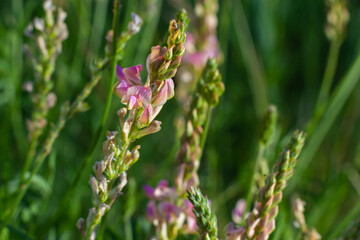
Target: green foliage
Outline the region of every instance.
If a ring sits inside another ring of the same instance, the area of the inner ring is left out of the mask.
[[[258,153],[258,126],[269,102],[277,106],[279,118],[274,133],[260,130],[260,141],[266,143],[272,135],[263,156],[270,167],[294,128],[304,129],[308,134],[308,139],[292,179],[284,192],[275,231],[269,239],[295,239],[299,231],[292,226],[290,198],[296,192],[306,201],[306,219],[309,225],[316,228],[324,239],[335,239],[340,237],[348,225],[360,212],[359,182],[360,160],[360,55],[359,50],[360,2],[348,0],[346,4],[350,17],[340,40],[333,43],[326,35],[328,5],[323,1],[281,1],[219,0],[217,36],[221,52],[219,68],[226,90],[218,103],[211,93],[206,98],[219,104],[213,112],[199,171],[200,185],[208,195],[217,214],[219,238],[223,239],[226,224],[231,221],[231,210],[238,199],[246,196],[253,173],[254,162]],[[63,42],[62,51],[56,61],[53,76],[54,84],[52,90],[57,94],[57,104],[47,112],[48,125],[36,149],[40,154],[37,160],[44,163],[33,176],[34,185],[25,194],[1,238],[16,239],[79,239],[80,235],[75,227],[77,219],[88,214],[91,196],[87,182],[93,162],[102,158],[101,144],[105,129],[118,129],[118,120],[114,114],[121,106],[120,101],[108,97],[113,85],[108,71],[104,71],[102,77],[83,105],[76,110],[89,110],[74,115],[54,140],[50,156],[56,158],[56,168],[48,166],[47,146],[45,142],[50,131],[56,132],[63,123],[58,121],[64,101],[77,102],[76,97],[90,80],[94,69],[90,67],[95,60],[107,58],[103,50],[109,44],[105,38],[112,24],[113,0],[53,1],[68,13],[66,20],[70,37]],[[23,51],[23,46],[31,41],[24,34],[25,27],[37,16],[44,16],[41,0],[9,0],[0,2],[0,216],[13,200],[29,146],[26,122],[32,115],[31,95],[23,90],[23,83],[36,79],[30,58]],[[182,109],[173,98],[158,117],[162,122],[162,131],[139,141],[141,158],[127,173],[137,180],[131,189],[124,189],[124,194],[131,195],[113,206],[117,210],[107,216],[103,239],[148,239],[154,235],[149,223],[145,220],[146,200],[141,188],[143,184],[153,185],[161,179],[173,179],[176,163],[172,160],[179,141],[175,135],[174,118]],[[119,55],[121,66],[127,67],[145,63],[150,47],[160,42],[167,31],[169,20],[181,6],[187,9],[190,21],[181,20],[189,27],[188,33],[196,35],[198,23],[194,19],[194,1],[187,0],[178,5],[168,0],[122,0],[119,21],[119,32],[126,32],[131,13],[136,12],[144,21],[140,32],[124,45],[126,34],[117,47],[127,49]],[[79,170],[83,172],[75,189],[67,195]],[[269,117],[269,126],[273,126],[273,118]],[[101,118],[106,109],[108,117]],[[176,87],[180,80],[174,77]],[[183,240],[194,236],[181,236]],[[65,195],[68,201],[61,204]],[[321,89],[325,92],[319,100]],[[28,170],[26,176],[33,174]]]

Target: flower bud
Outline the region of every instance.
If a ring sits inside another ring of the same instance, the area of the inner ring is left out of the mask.
[[[153,121],[150,125],[145,128],[140,130],[135,137],[138,138],[140,138],[147,135],[155,133],[159,131],[160,131],[161,127],[161,121],[154,120],[156,121]]]
[[[84,235],[85,229],[85,219],[83,218],[79,218],[76,224],[76,225],[82,236],[85,237]]]
[[[90,187],[91,186],[93,194],[96,195],[98,195],[99,191],[98,181],[97,181],[95,177],[91,175],[89,182]]]
[[[89,227],[91,226],[91,224],[93,221],[95,217],[96,212],[96,208],[94,207],[92,208],[90,208],[89,211],[88,218],[87,216],[86,222],[86,226]]]
[[[102,175],[99,179],[99,180],[98,186],[100,190],[104,195],[107,191],[107,178],[106,180],[105,176]]]
[[[270,105],[267,110],[263,118],[260,126],[259,137],[259,141],[261,144],[268,145],[271,139],[275,132],[276,123],[278,118],[278,114],[276,106],[272,105]]]
[[[106,167],[105,162],[103,161],[97,161],[94,166],[93,169],[97,178],[100,179]]]

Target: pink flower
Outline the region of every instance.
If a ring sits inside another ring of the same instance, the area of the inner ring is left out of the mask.
[[[182,204],[181,208],[183,212],[186,216],[186,223],[183,227],[183,231],[187,233],[188,234],[193,234],[197,232],[197,228],[196,220],[195,216],[193,212],[193,205],[188,199],[184,199]]]
[[[152,90],[157,92],[153,95],[151,99],[152,105],[155,106],[160,106],[165,104],[167,100],[171,99],[174,95],[174,83],[172,79],[167,79],[163,81],[157,81],[151,86],[156,89]]]
[[[156,205],[155,201],[150,201],[147,206],[146,213],[146,217],[150,222],[157,223],[158,225],[159,222],[174,223],[178,218],[181,212],[181,210],[176,206],[175,205],[168,202],[162,202],[157,205]]]
[[[175,205],[168,202],[160,202],[158,206],[158,212],[160,216],[160,218],[164,220],[168,223],[173,223],[177,220],[179,215],[181,212],[181,210],[176,206]]]
[[[167,200],[174,199],[176,196],[176,190],[173,188],[168,187],[168,182],[165,180],[161,180],[158,184],[155,189],[147,185],[144,185],[144,190],[145,194],[149,199],[156,200],[162,200],[169,199]]]
[[[148,73],[151,74],[152,72],[156,72],[159,68],[165,61],[165,54],[167,50],[167,47],[165,47],[161,48],[158,44],[157,46],[153,46],[151,49],[151,52],[148,57],[146,63]]]
[[[211,58],[217,58],[219,57],[218,42],[216,36],[211,35],[206,38],[204,45],[201,50],[197,50],[195,47],[195,41],[192,35],[188,33],[187,40],[185,45],[186,51],[182,61],[191,64],[197,69],[201,68],[205,66],[208,59]]]
[[[234,222],[238,224],[240,224],[244,215],[244,213],[246,206],[246,201],[243,199],[239,199],[241,200],[238,200],[235,207],[232,211],[232,217]]]
[[[159,113],[162,108],[162,104],[161,106],[157,106],[153,108],[153,107],[150,103],[144,110],[138,119],[141,124],[147,125],[155,119],[155,118]]]
[[[245,230],[244,228],[240,226],[241,227],[236,228],[234,223],[232,221],[228,226],[226,233],[227,237],[226,239],[229,240],[239,240],[243,239],[244,233],[245,235]]]
[[[150,87],[146,86],[142,86],[142,82],[140,76],[140,72],[143,68],[141,64],[133,67],[125,68],[124,69],[119,66],[117,66],[116,72],[119,82],[115,85],[113,90],[115,94],[121,98],[121,102],[128,105],[128,109],[131,109],[141,107],[141,106],[146,107],[150,104],[152,93]]]

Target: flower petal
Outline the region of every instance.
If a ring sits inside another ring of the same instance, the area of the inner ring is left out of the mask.
[[[151,187],[147,185],[144,185],[143,188],[145,194],[147,198],[152,199],[154,198],[154,188]]]
[[[138,65],[131,67],[122,69],[119,65],[117,65],[116,70],[117,79],[120,81],[125,81],[128,86],[130,87],[136,85],[142,85],[141,77],[140,76],[140,72],[142,69],[143,68],[142,65]]]
[[[130,96],[135,96],[140,103],[145,107],[149,105],[151,98],[151,91],[150,87],[137,86],[133,86],[129,88],[127,92],[127,97],[130,98]]]
[[[115,86],[114,85],[113,92],[122,99],[123,104],[124,103],[126,103],[126,102],[128,100],[124,99],[124,97],[126,98],[127,94],[127,91],[129,87],[128,86],[125,81],[121,80],[123,81],[118,82]],[[123,100],[126,101],[124,102],[123,102]]]
[[[146,125],[147,125],[152,121],[151,118],[151,117],[153,113],[153,109],[150,103],[144,110],[138,120],[141,124]]]

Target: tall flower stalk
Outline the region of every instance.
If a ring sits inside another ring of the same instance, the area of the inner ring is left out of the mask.
[[[276,124],[278,119],[278,114],[276,106],[270,105],[267,110],[263,117],[260,124],[258,138],[258,150],[257,155],[253,169],[253,173],[251,179],[249,188],[246,200],[246,206],[250,208],[251,201],[252,203],[253,196],[257,191],[256,184],[261,187],[264,183],[264,177],[263,176],[268,175],[268,168],[266,160],[264,158],[264,153],[266,149],[269,145],[271,141],[271,139],[275,133]]]
[[[304,144],[306,135],[302,132],[297,130],[294,133],[289,143],[285,147],[284,151],[280,154],[280,159],[274,166],[271,174],[267,177],[265,185],[258,191],[257,200],[253,209],[246,218],[245,225],[237,228],[232,227],[228,229],[227,235],[227,239],[231,240],[234,239],[248,239],[267,240],[275,228],[275,219],[278,213],[278,206],[282,199],[282,191],[286,186],[288,181],[293,174],[296,163]]]
[[[188,114],[184,133],[181,139],[181,146],[177,156],[178,164],[174,181],[176,187],[168,187],[167,181],[162,180],[155,189],[148,186],[144,187],[146,196],[151,200],[148,204],[147,209],[147,218],[156,228],[157,237],[160,239],[175,239],[179,233],[188,234],[196,233],[195,217],[192,211],[192,205],[186,198],[186,192],[189,187],[198,186],[199,182],[197,172],[199,167],[208,128],[212,108],[217,104],[224,90],[224,86],[221,80],[221,76],[217,68],[217,63],[215,59],[210,59],[206,66],[190,105],[190,110]]]
[[[327,106],[331,90],[337,67],[340,49],[345,37],[346,33],[346,28],[348,21],[349,23],[350,16],[349,12],[346,6],[347,0],[326,0],[326,4],[328,9],[326,22],[325,29],[325,33],[327,37],[330,42],[330,48],[324,73],[317,101],[315,106],[314,113],[314,117],[308,125],[308,132],[311,133],[314,129],[318,123],[324,113]]]
[[[184,45],[186,38],[184,21],[187,17],[185,12],[182,12],[178,15],[177,20],[171,20],[169,28],[169,36],[167,40],[167,46],[163,47],[158,46],[152,47],[150,55],[148,56],[147,63],[148,76],[146,81],[143,85],[140,75],[143,66],[139,65],[127,68],[116,67],[116,76],[118,80],[113,89],[114,92],[126,106],[118,111],[119,125],[120,131],[107,132],[107,139],[104,144],[103,150],[105,156],[103,160],[95,163],[94,168],[95,176],[91,176],[89,182],[91,186],[93,194],[93,206],[90,210],[87,219],[80,218],[77,225],[83,237],[87,239],[95,239],[97,230],[100,223],[105,214],[110,210],[116,198],[120,195],[122,190],[127,183],[126,172],[139,158],[139,145],[130,148],[131,143],[137,139],[158,132],[160,129],[161,122],[154,119],[161,110],[166,101],[174,96],[174,84],[172,78],[176,74],[177,68],[180,64],[182,56],[185,50]]]
[[[34,68],[36,78],[35,82],[26,82],[24,85],[24,90],[29,91],[34,108],[31,118],[32,119],[27,121],[29,145],[24,167],[21,176],[21,181],[25,181],[25,175],[31,166],[37,150],[39,138],[43,133],[47,125],[47,119],[48,111],[56,104],[56,95],[52,90],[54,86],[54,81],[51,79],[55,69],[55,62],[62,49],[62,43],[68,36],[68,32],[66,24],[65,25],[66,14],[61,8],[57,8],[53,5],[51,0],[46,0],[43,5],[45,13],[45,18],[40,18],[36,17],[33,22],[29,24],[24,33],[33,40],[36,44],[37,49],[34,51],[27,46],[25,46],[25,51],[30,58]]]
[[[61,8],[57,8],[53,5],[51,0],[46,0],[43,5],[45,13],[45,18],[40,18],[36,17],[33,22],[27,26],[25,33],[31,40],[35,42],[35,47],[24,46],[24,52],[30,57],[35,73],[35,82],[24,82],[23,89],[29,93],[31,101],[34,107],[31,118],[27,122],[29,145],[24,165],[21,174],[19,185],[14,195],[2,215],[3,222],[0,231],[12,220],[13,216],[33,177],[39,167],[39,162],[37,152],[39,144],[39,140],[48,125],[47,116],[49,110],[56,104],[56,95],[52,90],[55,82],[51,79],[55,69],[55,63],[58,56],[62,50],[62,43],[68,36],[68,32],[65,20],[67,15]],[[51,150],[47,143],[50,141],[45,141],[44,145],[48,145],[47,152]]]
[[[114,72],[114,80],[116,77],[116,63],[122,59],[124,55],[126,45],[133,35],[139,32],[142,22],[141,18],[133,12],[132,15],[132,20],[129,22],[127,30],[118,35],[114,29],[118,29],[118,20],[120,8],[118,3],[114,2],[114,20],[112,29],[108,31],[106,38],[107,40],[107,44],[105,48],[105,54],[104,58],[96,60],[92,67],[91,66],[92,79],[87,86],[95,85],[102,77],[104,71],[111,68]],[[94,137],[90,145],[89,150],[76,175],[76,176],[70,185],[60,203],[56,213],[54,215],[53,220],[58,218],[63,213],[62,209],[68,204],[85,170],[89,165],[98,142],[100,138],[100,134],[103,130],[107,116],[107,112],[110,107],[112,96],[112,91],[113,81],[109,87],[109,95],[106,102],[102,117]],[[76,100],[76,101],[81,103],[84,96],[80,94]],[[114,69],[112,66],[115,64]],[[86,91],[88,94],[90,91]],[[81,106],[85,106],[82,103]]]

